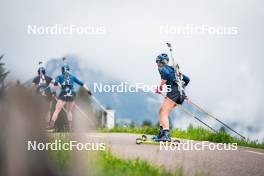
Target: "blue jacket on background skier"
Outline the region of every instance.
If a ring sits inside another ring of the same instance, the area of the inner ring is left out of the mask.
[[[46,69],[44,67],[40,67],[37,72],[38,72],[38,76],[34,77],[33,82],[32,80],[32,84],[36,87],[36,92],[40,95],[44,97],[46,97],[47,100],[50,101],[52,100],[52,93],[50,87],[49,87],[52,82],[53,84],[53,79],[49,76],[46,74]]]
[[[59,99],[63,100],[64,101],[73,101],[75,98],[76,94],[74,84],[76,83],[81,86],[85,85],[84,84],[83,82],[69,72],[70,70],[69,65],[66,65],[62,67],[62,74],[57,77],[55,81],[55,85],[60,85],[61,90],[60,92]]]
[[[57,119],[59,114],[63,108],[67,109],[65,110],[67,115],[68,123],[69,130],[71,131],[72,127],[72,110],[75,105],[74,101],[76,96],[76,93],[74,85],[75,83],[81,86],[86,90],[89,95],[92,95],[91,91],[88,88],[86,84],[85,84],[80,80],[76,77],[70,73],[70,67],[68,64],[64,64],[61,68],[61,72],[62,72],[56,79],[54,84],[59,86],[61,90],[60,91],[59,97],[57,101],[55,111],[54,111],[50,122],[48,126],[47,125],[47,129],[53,129],[54,127],[55,122]],[[64,57],[63,60],[65,60]]]

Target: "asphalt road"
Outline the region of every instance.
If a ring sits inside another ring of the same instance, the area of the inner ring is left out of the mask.
[[[137,134],[117,133],[90,133],[86,135],[89,138],[96,138],[97,141],[105,142],[110,149],[116,156],[127,159],[130,158],[139,158],[150,162],[172,171],[179,167],[183,167],[185,175],[193,175],[200,173],[201,175],[208,174],[212,176],[264,176],[264,150],[245,147],[240,147],[236,150],[209,150],[209,147],[205,147],[204,150],[183,150],[183,146],[180,150],[174,149],[179,147],[173,146],[167,150],[161,150],[159,145],[143,144],[137,145],[134,140],[142,135]],[[203,143],[201,141],[181,140],[181,144],[188,143],[192,146]],[[209,144],[211,142],[204,142],[205,144]]]

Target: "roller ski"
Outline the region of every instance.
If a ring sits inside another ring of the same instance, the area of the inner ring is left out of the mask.
[[[145,135],[142,135],[141,138],[137,138],[136,140],[136,144],[151,144],[158,145],[162,142],[167,143],[176,143],[176,144],[180,143],[180,141],[175,139],[174,140],[167,136],[162,136],[156,135],[152,137],[151,138]]]

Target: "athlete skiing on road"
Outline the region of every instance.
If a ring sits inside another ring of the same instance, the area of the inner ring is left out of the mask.
[[[48,110],[45,121],[46,121],[47,125],[50,122],[51,118],[51,110],[50,112],[52,105],[52,92],[50,88],[50,84],[54,82],[52,78],[47,75],[46,76],[46,71],[44,67],[40,65],[43,63],[41,62],[39,62],[40,68],[39,66],[37,73],[39,74],[33,79],[32,84],[34,88],[35,86],[37,94],[43,96],[47,100],[48,104]]]
[[[154,137],[154,140],[159,141],[171,141],[169,127],[169,122],[168,118],[170,113],[174,107],[178,104],[182,104],[185,98],[186,98],[185,93],[181,88],[187,86],[190,80],[186,75],[182,74],[181,73],[179,77],[174,67],[168,65],[169,59],[168,55],[166,54],[161,54],[157,56],[156,61],[161,78],[161,82],[159,88],[157,88],[156,93],[162,93],[162,89],[164,85],[167,85],[168,91],[166,96],[164,99],[163,103],[160,108],[159,114],[160,124],[160,131],[158,135]],[[182,82],[183,84],[181,87],[178,82]]]
[[[61,70],[62,74],[57,77],[55,81],[55,85],[60,87],[59,88],[61,89],[54,113],[53,112],[52,118],[48,127],[49,128],[54,128],[55,121],[57,120],[58,116],[58,115],[64,106],[65,106],[67,114],[68,123],[70,131],[72,128],[72,110],[74,106],[74,102],[76,94],[74,86],[75,82],[76,83],[81,86],[87,91],[89,95],[92,95],[91,91],[88,88],[85,84],[76,77],[70,73],[70,67],[68,64],[64,64],[61,68]]]

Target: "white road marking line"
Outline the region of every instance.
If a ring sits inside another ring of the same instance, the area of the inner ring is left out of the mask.
[[[247,150],[246,151],[246,152],[251,153],[257,154],[260,155],[264,155],[264,153],[258,152]]]

